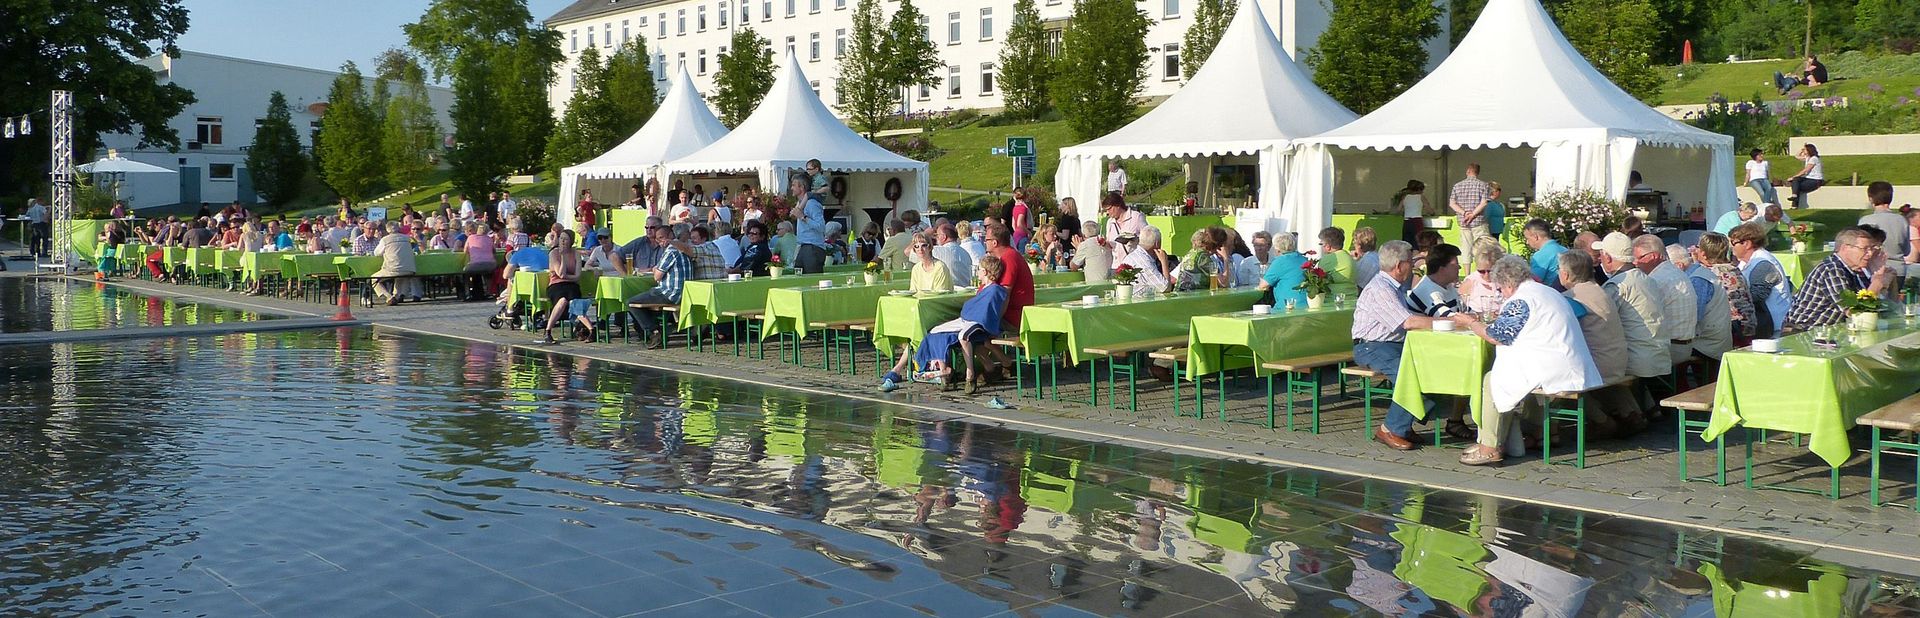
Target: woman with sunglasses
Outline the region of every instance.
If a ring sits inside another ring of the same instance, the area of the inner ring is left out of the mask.
[[[914,236],[909,247],[910,254],[916,257],[917,263],[911,270],[909,291],[915,293],[937,293],[949,291],[953,284],[953,279],[945,263],[932,256],[932,241],[927,233]]]
[[[1490,278],[1490,271],[1493,264],[1497,263],[1504,254],[1498,243],[1478,243],[1473,248],[1473,262],[1478,270],[1467,275],[1457,286],[1459,297],[1465,311],[1476,314],[1485,314],[1498,312],[1504,302],[1504,297]]]

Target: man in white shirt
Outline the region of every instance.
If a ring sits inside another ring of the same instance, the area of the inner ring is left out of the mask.
[[[731,224],[725,221],[712,223],[712,230],[714,237],[710,242],[720,253],[725,264],[732,265],[739,261],[742,250],[738,239],[733,236]]]
[[[464,223],[473,221],[476,214],[472,203],[468,196],[463,193],[461,204],[459,208],[458,215],[459,219]]]
[[[30,198],[29,206],[25,212],[31,231],[31,238],[29,246],[33,255],[44,256],[49,253],[48,247],[51,240],[49,211],[45,205],[36,198]]]
[[[1635,266],[1650,277],[1660,290],[1662,302],[1661,312],[1672,363],[1678,363],[1692,356],[1693,339],[1697,333],[1696,296],[1693,286],[1686,274],[1667,260],[1665,244],[1659,237],[1651,234],[1643,234],[1633,240],[1633,257]]]
[[[935,230],[936,243],[932,250],[932,256],[946,266],[955,286],[969,286],[972,282],[972,273],[974,261],[968,251],[964,249],[958,241],[958,232],[952,224],[941,224]]]
[[[1107,192],[1118,193],[1124,196],[1128,180],[1126,172],[1121,167],[1119,160],[1110,161],[1106,184]]]
[[[513,199],[510,193],[502,192],[496,204],[497,221],[504,224],[508,217],[515,214],[517,210],[517,201]]]
[[[1261,282],[1271,258],[1272,236],[1266,230],[1254,232],[1249,243],[1253,254],[1238,260],[1235,265],[1232,281],[1235,287],[1253,286]]]

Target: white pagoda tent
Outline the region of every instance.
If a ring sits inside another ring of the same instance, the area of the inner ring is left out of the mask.
[[[685,68],[681,67],[666,96],[651,118],[629,138],[609,151],[587,162],[561,169],[559,201],[556,205],[558,220],[571,224],[580,189],[592,190],[600,203],[619,203],[629,198],[629,188],[650,178],[660,178],[660,166],[668,161],[698,151],[729,133],[712,112],[694,86]]]
[[[872,216],[884,216],[888,211],[925,210],[928,197],[929,164],[893,153],[854,132],[830,113],[813,89],[792,53],[786,54],[774,85],[759,107],[732,132],[703,149],[665,164],[665,174],[691,186],[705,177],[737,178],[741,181],[755,181],[764,190],[786,194],[786,174],[803,170],[808,159],[820,159],[823,169],[844,182],[844,196],[823,204],[830,211],[839,209],[856,229]],[[898,200],[886,199],[889,181],[897,181]]]
[[[1268,25],[1256,1],[1242,0],[1235,16],[1207,61],[1179,91],[1141,118],[1116,131],[1086,143],[1062,149],[1055,185],[1060,197],[1074,197],[1085,209],[1097,202],[1105,187],[1106,161],[1117,159],[1178,158],[1186,164],[1189,176],[1201,182],[1203,203],[1234,203],[1250,197],[1268,212],[1277,212],[1282,202],[1284,179],[1294,140],[1317,135],[1352,121],[1357,116],[1318,88],[1306,71],[1292,59]],[[1255,190],[1250,196],[1243,188],[1213,186],[1214,167],[1256,165]]]
[[[1733,138],[1692,127],[1661,114],[1615,86],[1571,46],[1537,0],[1490,0],[1465,38],[1439,67],[1396,99],[1350,124],[1299,142],[1289,174],[1284,209],[1302,234],[1330,225],[1335,209],[1385,211],[1390,196],[1412,178],[1426,182],[1428,202],[1444,207],[1448,186],[1463,177],[1467,163],[1481,163],[1481,178],[1503,182],[1508,196],[1589,187],[1616,199],[1625,198],[1630,171],[1640,169],[1648,185],[1667,191],[1673,202],[1689,206],[1704,202],[1708,222],[1734,207]]]

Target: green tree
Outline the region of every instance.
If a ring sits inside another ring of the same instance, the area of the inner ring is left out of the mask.
[[[651,66],[651,61],[644,37],[634,37],[609,56],[605,65],[606,79],[606,94],[618,111],[614,116],[612,131],[624,138],[635,132],[651,118],[659,106],[659,96]]]
[[[1064,33],[1051,87],[1055,104],[1061,111],[1069,127],[1079,139],[1091,139],[1120,128],[1133,119],[1136,103],[1135,98],[1146,78],[1148,54],[1145,39],[1152,22],[1136,8],[1133,0],[1076,0],[1072,20]]]
[[[1798,0],[1725,0],[1714,9],[1713,25],[1706,33],[1702,51],[1707,58],[1718,59],[1733,56],[1744,58],[1784,58],[1798,56],[1801,45],[1804,21],[1804,4]],[[1756,85],[1753,92],[1760,92],[1764,87]],[[1725,93],[1731,96],[1741,96],[1734,93]]]
[[[1185,34],[1181,50],[1181,72],[1188,80],[1197,73],[1208,59],[1237,12],[1238,0],[1195,0],[1192,21]]]
[[[846,51],[839,61],[839,81],[836,86],[839,100],[836,107],[847,119],[850,126],[870,138],[879,130],[895,107],[898,84],[890,66],[888,33],[882,18],[878,0],[859,0],[854,12]]]
[[[1920,36],[1920,0],[1859,0],[1853,8],[1853,32],[1855,36],[1854,45],[1863,48],[1889,48],[1903,41],[1911,46],[1913,37]]]
[[[499,189],[504,175],[539,167],[555,121],[546,95],[556,67],[562,59],[559,34],[535,23],[523,0],[434,0],[417,22],[402,27],[410,45],[437,77],[450,76],[454,82],[455,99],[452,116],[457,147],[448,154],[457,190],[476,194]]]
[[[356,65],[350,61],[345,64],[329,90],[325,121],[315,148],[322,155],[321,179],[339,195],[355,202],[368,197],[374,186],[383,177],[380,156],[379,127],[370,107],[363,76]]]
[[[546,145],[545,168],[556,173],[561,169],[590,159],[615,146],[629,134],[618,132],[620,108],[610,96],[607,72],[596,48],[588,48],[580,55],[575,72],[575,83],[565,112]]]
[[[937,48],[929,38],[927,30],[921,23],[925,17],[910,0],[900,0],[900,5],[888,22],[885,37],[886,63],[888,78],[898,93],[903,106],[911,86],[931,86],[938,83],[936,72],[945,66]]]
[[[17,114],[48,108],[51,90],[69,90],[76,93],[74,144],[76,153],[90,153],[100,146],[100,135],[122,133],[136,135],[144,146],[178,147],[179,137],[169,123],[196,99],[191,91],[166,81],[154,79],[154,67],[138,63],[159,53],[179,55],[175,42],[188,29],[188,14],[181,0],[94,0],[86,2],[38,1],[0,3],[5,15],[6,33],[0,36],[0,75],[5,75],[9,86],[0,89],[0,113]],[[0,194],[45,186],[51,130],[45,114],[36,114],[31,135],[0,141]]]
[[[246,166],[255,192],[264,197],[267,203],[278,206],[286,203],[298,194],[308,163],[291,120],[291,115],[285,96],[279,91],[272,91],[267,111],[257,130],[246,156]]]
[[[1651,65],[1651,48],[1655,44],[1657,16],[1647,0],[1570,0],[1557,6],[1554,11],[1556,21],[1571,44],[1604,75],[1622,89],[1639,99],[1649,100],[1658,95],[1664,81]]]
[[[719,120],[729,128],[735,127],[750,115],[774,84],[776,77],[771,43],[748,26],[740,25],[734,29],[727,52],[720,54],[718,70],[714,79],[714,92],[708,98],[718,112]]]
[[[399,85],[399,91],[388,101],[381,128],[381,149],[386,168],[385,176],[390,186],[398,188],[412,188],[422,185],[434,164],[433,157],[440,141],[441,130],[429,99],[424,68],[410,62],[389,74]],[[382,66],[382,72],[387,74],[387,67]]]
[[[1307,57],[1307,64],[1313,69],[1315,82],[1331,96],[1357,113],[1365,114],[1392,100],[1424,76],[1429,56],[1424,45],[1426,41],[1440,34],[1438,20],[1441,10],[1429,0],[1344,0],[1334,4],[1329,25]]]
[[[1449,0],[1449,48],[1456,47],[1469,31],[1488,0]]]
[[[999,84],[1007,114],[1013,118],[1029,120],[1039,118],[1049,107],[1049,83],[1052,78],[1053,60],[1047,48],[1047,33],[1040,19],[1034,0],[1016,0],[1013,17],[999,59]]]

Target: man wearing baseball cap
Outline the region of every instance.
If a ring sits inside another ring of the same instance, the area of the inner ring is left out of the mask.
[[[1600,266],[1608,278],[1603,287],[1616,307],[1626,340],[1628,353],[1628,373],[1638,379],[1669,376],[1672,369],[1664,311],[1665,299],[1659,286],[1645,273],[1633,265],[1634,249],[1631,238],[1619,232],[1611,232],[1599,242]],[[1639,401],[1643,411],[1649,407],[1648,401]]]

